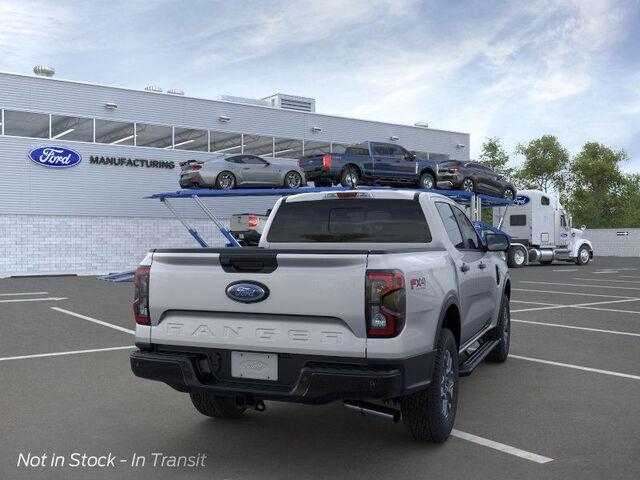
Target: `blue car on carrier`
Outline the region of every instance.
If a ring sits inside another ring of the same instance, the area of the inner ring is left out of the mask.
[[[307,181],[313,181],[316,186],[330,186],[337,183],[347,187],[352,187],[359,184],[370,185],[385,185],[418,187],[424,189],[436,189],[438,178],[438,166],[436,162],[409,151],[399,145],[379,142],[365,142],[347,147],[344,154],[330,153],[312,155],[303,157],[298,161],[299,165],[304,171]]]

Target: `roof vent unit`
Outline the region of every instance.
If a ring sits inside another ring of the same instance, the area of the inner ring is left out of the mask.
[[[243,104],[261,106],[270,106],[270,103],[263,100],[244,97],[224,95],[218,97],[216,99],[227,102]]]
[[[42,65],[38,65],[33,68],[33,70],[34,74],[38,76],[50,78],[54,76],[55,74],[55,68],[47,66]]]
[[[180,96],[184,96],[185,94],[185,92],[183,90],[175,88],[167,90],[167,94]]]
[[[283,109],[300,111],[305,112],[315,112],[315,99],[307,97],[302,97],[278,93],[262,100],[268,101],[270,106]]]
[[[144,88],[145,91],[157,93],[162,93],[163,91],[163,89],[161,87],[152,85],[149,85]]]

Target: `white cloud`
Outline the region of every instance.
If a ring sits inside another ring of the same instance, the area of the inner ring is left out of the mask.
[[[27,59],[39,57],[50,58],[52,52],[59,48],[58,42],[63,39],[67,31],[66,27],[75,21],[75,16],[72,11],[57,3],[44,1],[1,0],[0,5],[0,17],[2,21],[0,25],[0,56],[2,63],[9,66],[22,63]]]

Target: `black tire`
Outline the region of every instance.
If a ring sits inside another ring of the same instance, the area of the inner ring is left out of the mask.
[[[317,187],[330,187],[333,185],[332,184],[331,180],[325,179],[319,179],[314,181],[314,186]]]
[[[233,189],[236,185],[236,179],[234,174],[228,171],[221,171],[216,178],[215,186],[219,189]]]
[[[526,265],[526,259],[527,253],[523,247],[517,246],[511,246],[507,253],[507,263],[510,268],[520,268]]]
[[[591,259],[591,255],[590,250],[586,245],[582,245],[578,251],[578,253],[576,259],[576,264],[581,266],[589,263]]]
[[[509,352],[511,334],[510,313],[510,304],[509,299],[506,294],[503,294],[502,299],[500,314],[496,327],[491,338],[499,340],[498,344],[487,357],[487,360],[496,363],[503,363],[507,360]]]
[[[235,397],[229,396],[219,396],[206,393],[196,392],[198,393],[190,393],[191,400],[196,409],[203,415],[215,418],[233,419],[238,418],[243,414],[247,407],[238,407],[235,402]]]
[[[425,172],[420,177],[418,183],[418,188],[423,189],[435,189],[436,187],[436,183],[434,177],[431,173]]]
[[[296,171],[288,171],[284,178],[284,187],[291,189],[299,189],[302,185],[302,176]]]
[[[340,184],[344,187],[357,187],[359,179],[358,171],[354,168],[349,166],[343,169],[341,173],[340,180]]]
[[[507,199],[508,200],[514,200],[515,198],[515,191],[511,188],[507,187],[503,192],[503,198]]]
[[[454,424],[457,406],[458,390],[458,357],[457,346],[453,334],[449,329],[443,328],[438,339],[432,381],[426,389],[404,397],[401,401],[401,408],[403,423],[415,440],[442,443],[449,437]]]
[[[461,190],[471,192],[475,192],[475,182],[470,178],[466,178],[462,181],[461,186]]]

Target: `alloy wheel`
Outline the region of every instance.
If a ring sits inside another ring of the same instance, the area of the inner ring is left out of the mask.
[[[441,406],[441,413],[443,417],[447,418],[451,415],[454,399],[454,391],[455,383],[453,363],[453,358],[450,351],[448,349],[444,351],[443,365],[443,369],[440,381],[440,395],[442,403]]]
[[[463,190],[468,192],[472,192],[473,190],[474,184],[473,186],[473,181],[469,179],[465,179],[463,182],[462,186]]]
[[[234,187],[235,181],[233,177],[230,173],[223,173],[220,175],[219,182],[220,188],[225,189],[230,189]]]
[[[286,182],[288,187],[294,189],[300,187],[301,183],[301,178],[299,174],[295,172],[289,172],[286,177]]]

